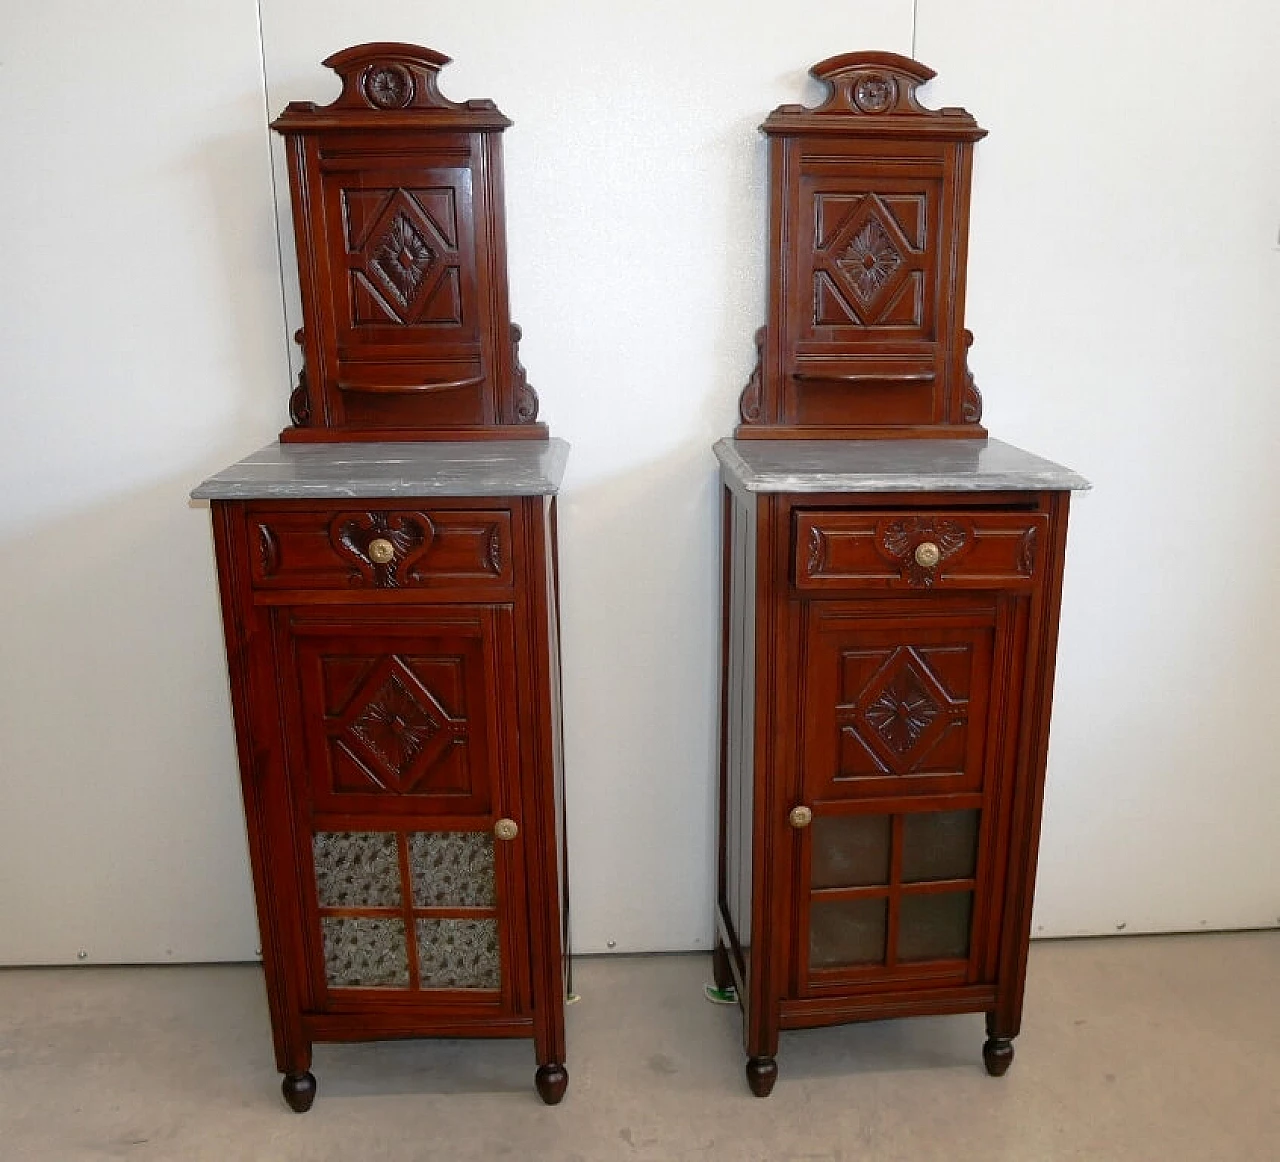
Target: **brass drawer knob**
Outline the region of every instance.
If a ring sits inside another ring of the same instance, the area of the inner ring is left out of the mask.
[[[789,823],[792,828],[799,830],[806,828],[811,824],[813,817],[813,811],[807,806],[800,805],[793,808],[790,812],[788,818]]]
[[[933,568],[938,564],[941,558],[941,550],[936,543],[929,541],[924,541],[917,546],[914,553],[914,558],[917,564],[925,568]]]
[[[510,841],[515,839],[519,832],[519,828],[516,822],[509,818],[502,818],[497,821],[494,826],[494,834],[496,838],[502,841]]]
[[[395,548],[392,542],[385,538],[377,538],[369,542],[367,552],[370,559],[375,563],[381,565],[386,564],[392,560],[395,554]]]

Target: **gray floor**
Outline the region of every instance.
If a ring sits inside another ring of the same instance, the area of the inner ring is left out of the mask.
[[[560,1108],[543,1107],[532,1091],[532,1049],[526,1042],[424,1042],[316,1048],[319,1097],[311,1114],[295,1116],[279,1100],[259,970],[250,966],[0,971],[0,1158],[6,1160],[156,1159],[378,1162],[383,1159],[687,1162],[825,1162],[1104,1159],[1280,1160],[1280,931],[1232,935],[1084,940],[1033,945],[1024,1031],[1009,1076],[990,1080],[980,1067],[980,1017],[931,1018],[783,1034],[778,1085],[768,1101],[751,1098],[744,1084],[737,1009],[707,1004],[700,993],[710,967],[707,956],[621,957],[579,960],[576,984],[583,1000],[569,1009],[570,1088]]]

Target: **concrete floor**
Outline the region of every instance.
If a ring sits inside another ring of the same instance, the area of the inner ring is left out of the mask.
[[[783,1034],[777,1087],[769,1100],[753,1099],[745,1087],[738,1010],[705,1003],[706,955],[579,959],[575,984],[583,1000],[569,1009],[569,1092],[560,1108],[543,1107],[532,1090],[532,1046],[526,1042],[418,1042],[316,1047],[319,1096],[311,1113],[298,1117],[281,1104],[259,969],[245,966],[0,971],[0,1158],[7,1162],[97,1159],[338,1162],[510,1160],[514,1162],[823,1162],[1116,1159],[1158,1162],[1280,1159],[1280,931],[1239,934],[1044,942],[1033,945],[1024,1030],[1008,1077],[992,1080],[981,1070],[981,1017],[928,1018]]]

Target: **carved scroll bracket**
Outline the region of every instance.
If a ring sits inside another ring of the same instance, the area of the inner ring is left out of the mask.
[[[981,394],[976,384],[968,363],[968,353],[974,338],[972,332],[967,329],[963,333],[964,349],[964,373],[962,389],[961,418],[966,423],[979,423],[982,417],[983,403]]]
[[[510,329],[512,352],[512,366],[516,405],[516,417],[518,422],[524,424],[536,421],[539,409],[539,399],[535,390],[528,384],[526,370],[519,359],[519,344],[522,337],[522,329],[516,324],[512,323]]]
[[[298,373],[297,384],[289,397],[289,414],[293,427],[307,427],[311,420],[311,405],[305,361],[305,331],[301,328],[294,333],[294,341],[302,347],[304,352],[304,362]]]
[[[754,339],[757,355],[756,363],[747,383],[740,394],[739,403],[739,415],[744,424],[757,424],[761,417],[761,403],[764,351],[767,335],[767,327],[759,327],[755,333]]]

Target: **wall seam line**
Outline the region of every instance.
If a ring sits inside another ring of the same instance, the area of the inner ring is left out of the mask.
[[[283,325],[285,362],[287,383],[291,386],[293,378],[292,351],[289,341],[289,316],[284,271],[284,259],[279,192],[272,149],[270,100],[269,96],[262,9],[262,0],[255,0],[255,9],[263,104],[266,126],[265,144],[275,226],[275,246],[277,262],[277,277],[281,307],[281,321]]]

